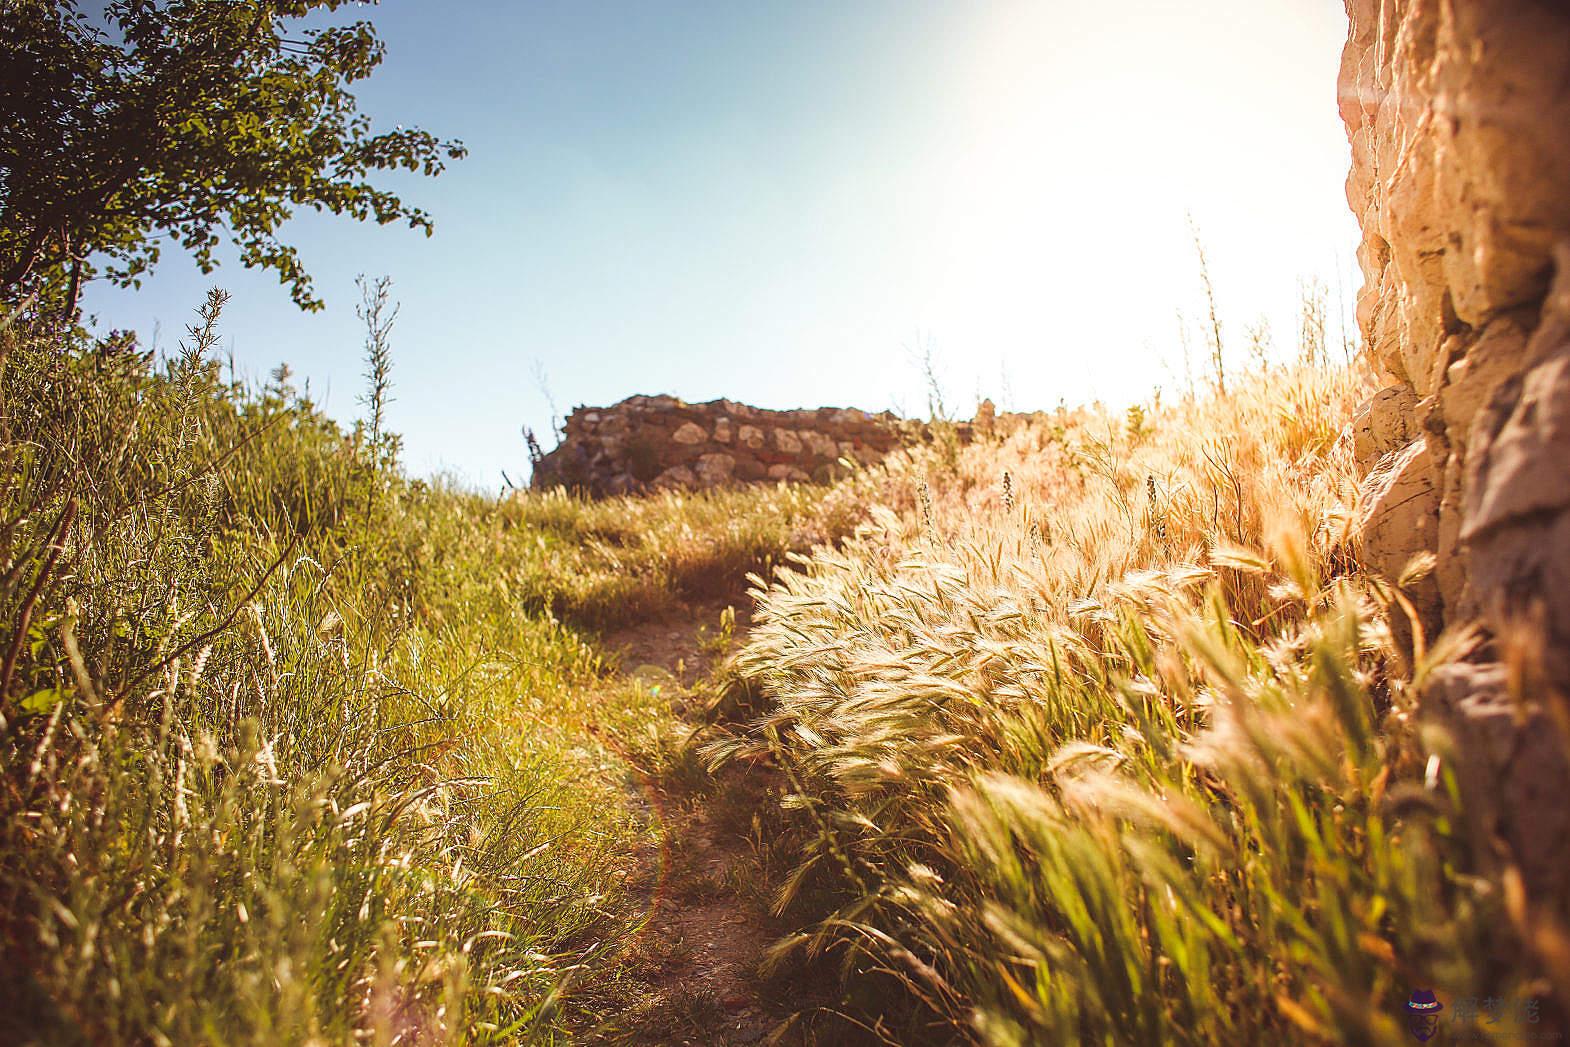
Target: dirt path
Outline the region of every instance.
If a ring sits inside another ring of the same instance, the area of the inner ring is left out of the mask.
[[[624,1044],[738,1045],[763,1043],[788,1012],[770,1001],[757,973],[764,952],[772,939],[759,908],[742,889],[754,860],[742,830],[724,821],[725,807],[666,782],[643,780],[637,800],[660,825],[662,840],[639,858],[635,887],[651,909],[648,924],[627,956],[635,981],[628,989],[631,1006],[588,1040]],[[722,606],[699,606],[609,636],[606,647],[620,657],[623,675],[644,678],[669,688],[677,715],[690,720],[701,714],[702,698],[696,691],[712,669],[717,653],[703,639],[716,628]]]

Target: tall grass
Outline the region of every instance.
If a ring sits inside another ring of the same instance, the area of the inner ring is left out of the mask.
[[[589,626],[612,628],[769,563],[817,532],[812,491],[590,505],[557,495],[496,498],[402,476],[395,438],[379,424],[388,390],[386,311],[372,314],[370,424],[341,429],[278,374],[260,389],[224,381],[211,357],[224,296],[214,293],[174,359],[159,362],[124,336],[90,344],[52,331],[0,331],[0,631],[0,963],[8,986],[0,1037],[8,1042],[192,1044],[549,1042],[563,1038],[575,982],[610,969],[641,915],[622,887],[647,828],[630,799],[623,756],[653,749],[671,711],[650,689],[611,685]]]
[[[1399,584],[1360,571],[1351,525],[1357,489],[1342,430],[1365,387],[1346,371],[1303,367],[1230,384],[1228,395],[1144,410],[1137,426],[1092,410],[999,419],[999,439],[970,444],[952,467],[921,451],[891,462],[882,474],[882,505],[852,539],[760,584],[753,634],[734,667],[754,710],[706,749],[715,766],[742,759],[778,770],[772,840],[763,857],[780,917],[797,928],[775,950],[779,965],[838,959],[858,1028],[888,1042],[1129,1043],[1401,1042],[1400,1006],[1414,987],[1496,997],[1533,989],[1504,914],[1505,883],[1471,875],[1475,842],[1464,838],[1444,738],[1416,727],[1413,697],[1425,671],[1466,648],[1465,636],[1449,636],[1418,650],[1398,650],[1389,623],[1401,613]]]
[[[850,1030],[889,1042],[1400,1042],[1399,1004],[1414,987],[1507,998],[1543,991],[1518,944],[1520,885],[1468,836],[1446,739],[1414,715],[1424,675],[1470,643],[1402,628],[1405,580],[1373,578],[1357,564],[1356,485],[1343,431],[1365,383],[1317,357],[1294,370],[1237,375],[1212,399],[998,417],[962,445],[956,429],[838,484],[586,501],[558,492],[495,497],[401,474],[397,438],[379,423],[389,390],[388,312],[370,307],[368,423],[339,427],[280,373],[259,389],[223,380],[211,356],[224,299],[213,295],[174,359],[159,362],[122,336],[92,343],[45,331],[0,330],[0,959],[8,976],[0,1039],[52,1043],[560,1042],[575,1027],[578,985],[592,980],[597,1013],[643,915],[624,887],[650,830],[629,792],[627,759],[644,771],[689,770],[683,728],[657,690],[611,677],[600,635],[694,601],[734,599],[737,578],[755,571],[758,611],[705,749],[711,762],[765,769],[743,792],[770,798],[749,822],[785,936],[770,959],[781,969],[835,958]]]
[[[858,500],[847,492],[817,486],[782,484],[698,492],[666,491],[643,496],[587,501],[559,487],[511,500],[502,505],[502,526],[520,528],[532,538],[533,575],[523,594],[528,604],[598,630],[664,613],[683,601],[743,600],[749,571],[770,570],[790,555],[846,534],[862,514]]]

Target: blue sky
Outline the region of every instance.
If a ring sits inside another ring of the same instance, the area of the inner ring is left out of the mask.
[[[138,292],[90,286],[83,303],[104,327],[132,327],[169,349],[211,283],[232,291],[223,340],[241,372],[258,378],[285,361],[337,418],[357,415],[363,334],[354,314],[356,274],[390,275],[399,301],[391,424],[403,433],[410,472],[445,470],[486,488],[528,472],[520,426],[550,429],[542,375],[560,409],[662,391],[699,401],[723,396],[771,407],[841,405],[923,411],[926,402],[913,348],[930,345],[952,402],[968,409],[981,393],[1020,409],[1098,398],[1120,404],[1181,383],[1176,310],[1196,318],[1202,303],[1185,214],[1202,228],[1231,345],[1241,358],[1244,325],[1265,316],[1283,353],[1294,343],[1298,278],[1318,275],[1350,315],[1356,230],[1342,191],[1348,157],[1333,88],[1346,21],[1339,0],[1125,0],[1112,10],[1066,0],[624,3],[389,0],[366,9],[388,43],[388,61],[358,95],[379,124],[412,124],[465,141],[472,153],[439,178],[386,180],[436,218],[435,237],[309,214],[288,227],[329,308],[303,315],[273,278],[229,264],[206,278],[174,251]]]

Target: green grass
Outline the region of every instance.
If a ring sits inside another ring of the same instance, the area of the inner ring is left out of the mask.
[[[520,528],[528,537],[529,574],[519,591],[528,604],[594,629],[657,616],[682,601],[744,599],[747,587],[746,574],[784,562],[788,554],[828,540],[850,529],[859,509],[841,495],[830,499],[827,489],[808,485],[780,485],[689,493],[675,491],[590,502],[558,489],[508,501],[502,507],[503,526]]]
[[[1214,399],[1009,417],[963,444],[956,430],[837,484],[585,501],[560,492],[490,496],[401,474],[397,440],[374,421],[388,382],[386,345],[372,344],[370,423],[342,429],[279,376],[258,389],[223,381],[211,360],[219,296],[172,361],[155,361],[128,343],[0,330],[0,943],[9,994],[0,1039],[46,1043],[554,1043],[618,1016],[618,983],[635,981],[641,900],[627,890],[652,833],[630,783],[656,779],[746,838],[755,874],[709,887],[771,902],[785,934],[768,959],[820,1042],[1401,1043],[1400,1002],[1417,986],[1459,995],[1548,996],[1528,948],[1518,878],[1467,827],[1447,739],[1418,717],[1423,675],[1471,643],[1402,629],[1402,581],[1372,577],[1357,563],[1357,484],[1342,431],[1365,385],[1354,373],[1317,367],[1263,373]],[[615,629],[733,599],[751,571],[759,604],[706,725],[694,733],[654,685],[616,675],[600,644]],[[685,1035],[701,1035],[714,1003],[697,990],[668,1015]]]
[[[176,360],[159,363],[121,339],[95,345],[43,331],[0,331],[0,642],[9,650],[0,701],[0,956],[13,1000],[2,1039],[54,1043],[557,1042],[573,1020],[577,985],[613,975],[641,913],[623,887],[647,826],[630,801],[628,761],[658,763],[672,719],[666,696],[610,678],[596,635],[697,597],[725,596],[748,569],[761,569],[834,525],[814,488],[588,503],[558,494],[492,497],[402,476],[396,439],[372,424],[342,430],[279,376],[260,389],[225,382],[210,358],[222,296],[211,300]],[[385,396],[386,352],[375,382]]]

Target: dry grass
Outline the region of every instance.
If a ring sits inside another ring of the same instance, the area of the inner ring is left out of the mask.
[[[1413,728],[1414,679],[1465,641],[1447,637],[1425,652],[1394,649],[1395,586],[1358,570],[1352,526],[1357,488],[1341,432],[1366,387],[1353,374],[1311,367],[1234,384],[1229,395],[1111,416],[1093,409],[1006,420],[998,439],[908,455],[886,466],[872,520],[838,550],[821,550],[759,591],[752,637],[735,664],[752,704],[731,695],[732,726],[706,750],[717,766],[746,758],[781,775],[774,870],[777,910],[799,928],[777,946],[779,963],[834,954],[850,988],[881,983],[882,994],[862,1001],[863,1025],[888,1042],[1401,1043],[1400,1004],[1414,986],[1506,995],[1531,989],[1509,950],[1498,886],[1474,878],[1442,739]]]

